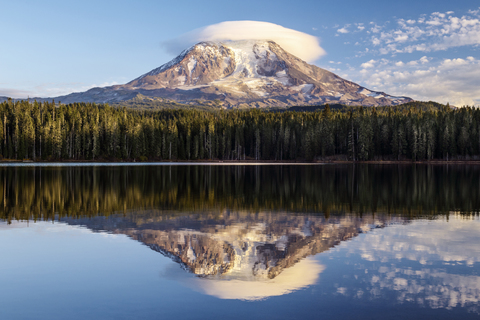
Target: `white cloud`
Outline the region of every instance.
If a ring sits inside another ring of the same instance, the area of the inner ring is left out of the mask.
[[[424,56],[423,57],[419,59],[419,62],[423,64],[425,64],[429,62],[429,61],[428,57]]]
[[[480,12],[480,10],[470,10],[468,12],[469,14],[478,15]],[[480,9],[480,7],[478,8]]]
[[[369,61],[361,64],[361,68],[365,68],[363,69],[369,68],[373,68],[375,65],[376,61],[372,59],[372,60]]]
[[[448,68],[452,67],[456,67],[468,64],[468,61],[469,61],[473,61],[471,60],[466,60],[459,58],[455,58],[457,59],[445,59],[441,64],[442,67],[446,67]]]
[[[409,37],[408,36],[407,34],[400,34],[402,35],[397,35],[399,36],[395,37],[394,41],[397,42],[403,42],[407,41]]]
[[[381,46],[378,51],[382,54],[401,53],[411,53],[417,51],[424,52],[439,51],[462,46],[476,46],[480,45],[480,11],[469,11],[469,15],[459,16],[453,16],[454,12],[450,11],[445,13],[435,12],[427,16],[421,16],[416,20],[410,20],[398,19],[396,28],[387,30],[384,26],[382,30],[376,23],[370,31],[375,34],[381,33],[380,37],[376,35],[370,38],[370,43],[376,46]],[[387,46],[392,43],[397,43],[397,46]]]
[[[450,59],[434,59],[430,57],[424,56],[417,60],[406,61],[370,60],[361,65],[363,70],[356,72],[350,72],[348,79],[362,82],[367,88],[386,92],[390,94],[408,96],[414,99],[424,101],[433,100],[442,103],[449,103],[456,106],[471,105],[480,106],[480,86],[477,85],[480,72],[480,60],[471,57]],[[383,66],[381,70],[371,69],[379,65]]]
[[[374,23],[374,27],[371,28],[371,32],[374,33],[378,33],[380,32],[382,28],[379,26],[375,24]],[[371,24],[373,24],[372,22]]]
[[[339,33],[344,33],[342,34],[349,33],[349,30],[345,27],[341,28],[336,31]]]
[[[325,54],[325,50],[321,46],[317,37],[272,23],[256,21],[227,21],[197,29],[182,35],[174,39],[162,43],[163,47],[171,54],[178,54],[183,50],[201,41],[256,40],[270,40],[277,43],[288,52],[293,54],[302,59],[311,62],[316,60]]]

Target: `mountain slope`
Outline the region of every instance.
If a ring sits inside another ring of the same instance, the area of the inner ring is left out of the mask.
[[[331,72],[309,64],[285,51],[277,44],[271,41],[230,41],[228,42],[201,42],[184,51],[173,60],[125,84],[102,88],[94,88],[82,93],[75,93],[54,99],[67,103],[80,101],[91,102],[118,102],[131,99],[140,94],[147,97],[160,97],[186,103],[198,100],[215,100],[225,107],[249,106],[254,107],[284,107],[294,105],[337,103],[349,105],[382,106],[399,105],[413,100],[406,97],[394,97],[382,92],[375,92],[340,77]]]

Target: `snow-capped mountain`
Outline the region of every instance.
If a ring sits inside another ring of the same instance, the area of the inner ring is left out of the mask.
[[[163,218],[157,221],[141,220],[141,224],[123,216],[98,217],[83,219],[66,219],[61,220],[73,225],[83,225],[93,230],[101,230],[116,234],[124,234],[181,264],[183,268],[199,276],[222,276],[227,280],[247,280],[274,279],[286,269],[293,267],[301,260],[312,255],[326,251],[342,242],[355,237],[374,228],[385,227],[393,223],[405,223],[403,218],[378,215],[358,217],[351,216],[326,218],[321,216],[298,215],[293,216],[283,212],[259,212],[255,213],[226,211],[213,214],[191,214],[179,217]]]
[[[55,99],[67,103],[80,101],[105,102],[117,102],[131,99],[139,94],[149,97],[161,97],[185,103],[197,100],[215,100],[225,107],[235,107],[246,105],[253,107],[285,106],[310,104],[339,103],[349,105],[382,106],[396,105],[412,101],[410,98],[392,96],[382,92],[372,91],[321,68],[311,65],[287,52],[273,41],[244,41],[201,42],[184,51],[175,59],[141,76],[126,84],[102,88],[94,88],[82,93],[75,93]]]

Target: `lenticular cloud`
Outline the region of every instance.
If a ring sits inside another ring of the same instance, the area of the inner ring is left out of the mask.
[[[177,54],[182,50],[201,41],[210,41],[263,40],[271,40],[275,42],[288,52],[308,62],[312,62],[324,55],[325,51],[321,48],[317,37],[301,32],[283,27],[272,23],[255,21],[228,21],[196,29],[177,38],[162,43],[163,47],[171,54]]]

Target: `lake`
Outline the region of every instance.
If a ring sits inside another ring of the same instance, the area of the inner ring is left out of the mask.
[[[269,165],[233,164],[48,164],[38,164],[0,165],[0,319],[155,319],[159,318],[204,319],[226,318],[231,319],[427,319],[479,319],[480,313],[480,165],[309,165],[281,164]]]

